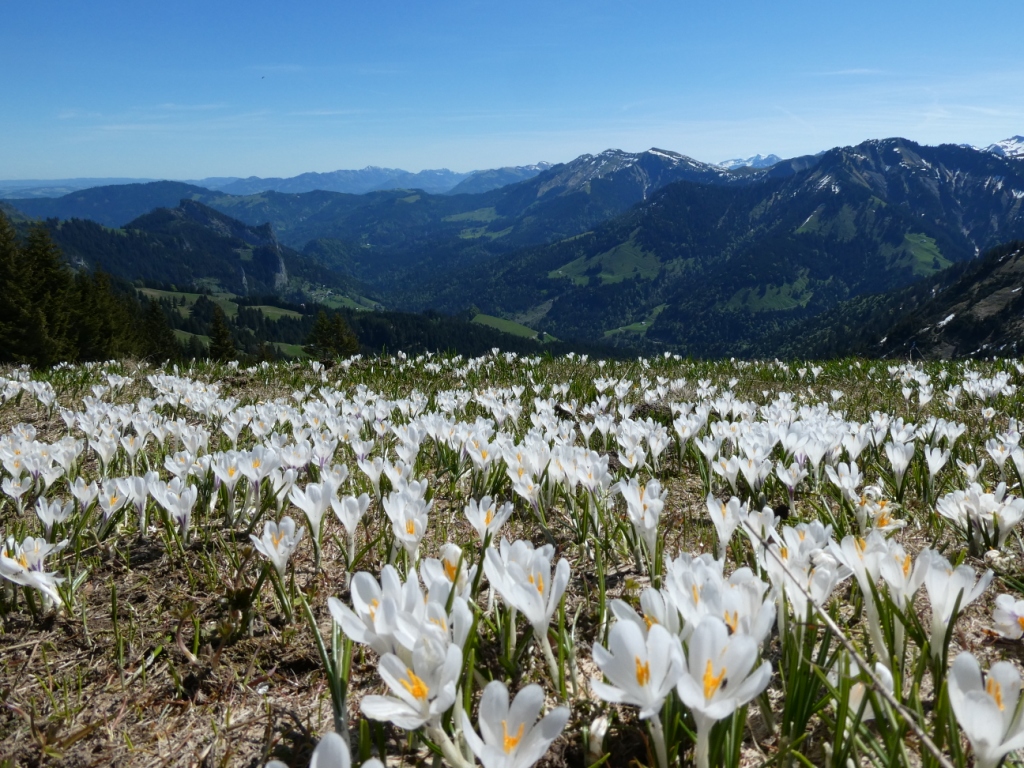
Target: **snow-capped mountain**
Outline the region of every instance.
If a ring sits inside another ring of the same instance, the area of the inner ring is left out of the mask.
[[[1024,136],[1017,135],[988,146],[983,150],[1002,157],[1016,159],[1024,159]]]
[[[735,170],[739,168],[748,167],[759,169],[769,167],[781,161],[781,158],[774,154],[770,154],[766,156],[758,154],[744,159],[738,158],[723,161],[716,164],[720,167],[729,170]]]

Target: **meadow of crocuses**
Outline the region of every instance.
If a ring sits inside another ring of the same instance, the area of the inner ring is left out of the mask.
[[[347,359],[336,364],[152,366],[130,362],[0,370],[0,699],[0,765],[486,766],[998,766],[1024,748],[1020,639],[1024,631],[1022,400],[1018,396],[1024,365],[1007,360],[918,363],[848,360],[825,363],[690,361],[671,356],[605,362],[581,356],[526,358],[496,350],[478,359],[429,355]]]

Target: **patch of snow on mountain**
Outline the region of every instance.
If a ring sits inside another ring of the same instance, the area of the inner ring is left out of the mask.
[[[766,156],[758,154],[747,158],[736,158],[719,162],[716,165],[727,170],[734,170],[745,167],[749,167],[757,169],[770,167],[781,161],[781,158],[774,154],[770,154]]]
[[[1006,158],[1024,160],[1024,136],[1017,135],[988,146],[984,151]]]
[[[942,328],[949,324],[955,317],[955,313],[950,314],[942,320],[937,323],[935,327],[938,329]]]

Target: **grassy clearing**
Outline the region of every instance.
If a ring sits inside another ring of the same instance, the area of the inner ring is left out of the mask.
[[[263,305],[258,305],[253,308],[259,310],[269,320],[277,320],[283,317],[296,319],[300,319],[303,315],[299,312],[292,310],[273,306]]]
[[[488,223],[498,218],[495,207],[488,207],[462,213],[450,215],[443,218],[443,221],[454,222],[475,222]]]
[[[606,331],[603,337],[608,338],[623,334],[644,335],[658,316],[668,305],[662,304],[654,308],[644,320],[624,326]]]
[[[813,291],[808,288],[810,282],[805,272],[795,282],[778,285],[770,284],[754,288],[746,288],[735,293],[725,305],[729,310],[753,312],[789,310],[806,306],[813,296]]]
[[[535,339],[538,335],[537,331],[519,323],[505,319],[480,313],[473,318],[473,322],[482,325],[487,326],[512,335],[527,338]]]
[[[170,291],[147,288],[141,288],[141,292],[148,297],[159,300],[164,299],[173,300],[179,303],[184,299],[185,305],[178,307],[178,311],[184,316],[188,316],[191,309],[200,296],[204,295],[219,306],[230,317],[236,317],[238,310],[238,306],[232,299],[236,298],[235,294],[224,292],[216,293],[208,295],[204,294],[189,292]]]
[[[657,256],[642,249],[632,237],[625,242],[606,252],[590,257],[581,257],[549,273],[548,278],[553,279],[571,278],[577,285],[586,285],[591,277],[597,277],[605,284],[621,282],[626,279],[651,279],[659,274],[661,263]]]

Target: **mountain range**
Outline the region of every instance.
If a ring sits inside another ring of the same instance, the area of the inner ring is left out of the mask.
[[[858,328],[882,329],[899,318],[892,297],[934,281],[948,281],[983,251],[1024,236],[1024,164],[1016,154],[1019,136],[983,150],[955,145],[925,146],[903,139],[873,140],[807,157],[725,168],[657,148],[638,153],[610,150],[546,168],[533,167],[514,183],[476,190],[467,178],[443,195],[421,189],[379,190],[358,194],[324,191],[236,194],[175,182],[111,186],[78,191],[60,198],[6,200],[28,217],[90,220],[143,240],[196,248],[197,227],[234,241],[217,246],[219,273],[202,276],[229,289],[308,291],[321,287],[373,296],[386,306],[457,313],[478,312],[510,319],[561,338],[705,355],[771,354],[791,347],[794,333],[823,349],[835,349]],[[183,254],[163,255],[152,247],[135,267],[127,255],[110,270],[131,279],[156,279],[141,274],[162,258],[175,266],[175,283],[201,277]],[[100,249],[91,258],[71,250],[87,263],[101,264]],[[264,248],[255,264],[240,256]],[[275,268],[269,255],[275,247],[280,257]],[[51,223],[58,230],[85,225]],[[501,180],[497,171],[482,187]]]
[[[427,170],[414,173],[399,169],[369,166],[360,170],[341,170],[324,173],[311,172],[288,178],[234,177],[211,177],[182,183],[237,195],[246,195],[269,191],[297,193],[319,190],[359,194],[380,190],[399,189],[420,189],[432,194],[482,192],[529,178],[550,167],[550,163],[543,162],[531,165],[508,167],[459,173],[447,169]],[[156,181],[152,179],[75,178],[50,180],[0,180],[0,199],[55,198],[86,189],[104,186],[142,184]]]

